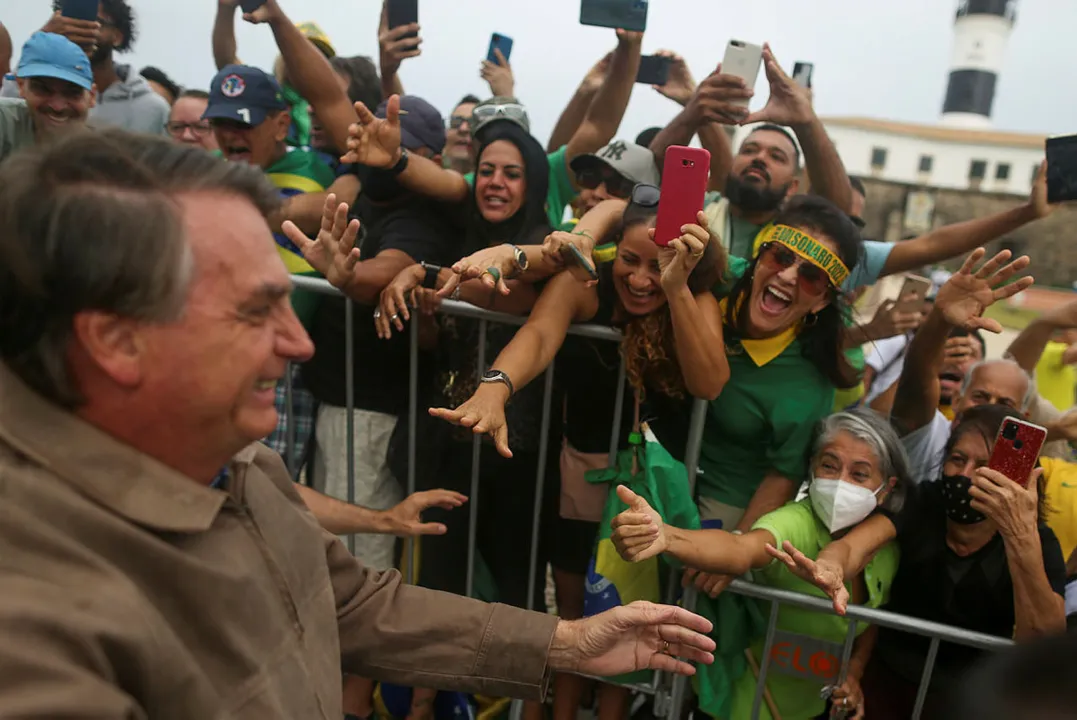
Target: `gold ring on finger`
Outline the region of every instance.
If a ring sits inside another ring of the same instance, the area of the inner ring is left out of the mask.
[[[661,652],[662,654],[666,654],[667,655],[671,653],[669,653],[670,647],[670,643],[667,641],[663,641],[663,646]]]

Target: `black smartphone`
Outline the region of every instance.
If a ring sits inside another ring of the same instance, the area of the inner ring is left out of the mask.
[[[253,13],[265,4],[266,0],[240,0],[240,7],[244,13]]]
[[[665,85],[668,80],[672,59],[664,56],[651,55],[641,56],[639,68],[635,82],[643,84],[660,86]]]
[[[590,280],[598,280],[598,275],[597,271],[588,259],[586,259],[576,246],[571,244],[562,246],[561,253],[562,258],[570,272],[575,268],[582,270]]]
[[[644,32],[646,28],[648,5],[648,0],[581,0],[580,24],[587,25],[612,28],[638,32]]]
[[[387,0],[388,7],[387,12],[389,29],[418,22],[418,0]],[[411,38],[417,37],[417,33],[410,33],[402,37]]]
[[[1047,174],[1047,199],[1049,203],[1056,203],[1077,200],[1077,135],[1050,137],[1046,142]]]
[[[812,86],[812,77],[814,67],[812,63],[802,62],[795,62],[792,79],[802,86],[810,89]]]
[[[60,4],[60,12],[65,17],[78,20],[91,21],[97,21],[98,17],[98,8],[99,4],[98,0],[63,0]]]

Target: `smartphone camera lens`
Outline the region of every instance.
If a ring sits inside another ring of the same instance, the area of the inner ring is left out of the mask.
[[[1023,445],[1023,441],[1019,440],[1015,440],[1013,445],[1016,450],[1018,450],[1022,449]]]
[[[1004,428],[1002,434],[1003,438],[1010,440],[1014,440],[1017,435],[1017,428],[1016,424],[1007,423]]]

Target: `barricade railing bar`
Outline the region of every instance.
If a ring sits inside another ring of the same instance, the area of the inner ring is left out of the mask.
[[[912,720],[918,720],[924,703],[940,641],[944,641],[994,651],[1013,644],[1010,640],[852,604],[846,614],[849,624],[842,648],[838,685],[845,679],[859,623],[869,623],[931,638]],[[824,599],[735,579],[726,591],[770,602],[763,655],[760,659],[751,719],[759,718],[773,646],[779,610],[781,604],[833,614],[833,605]],[[345,353],[347,502],[355,504],[354,411],[354,303],[324,279],[292,275],[295,288],[345,298]],[[553,362],[544,372],[543,396],[530,553],[527,605],[532,609],[536,585],[545,575],[545,568],[538,567],[538,546],[546,469],[555,366]],[[679,675],[670,679],[656,671],[650,683],[623,685],[629,689],[654,696],[654,716],[680,720],[688,693],[688,678]],[[407,469],[406,488],[408,496],[416,491],[418,387],[419,323],[411,322],[408,329],[410,335]],[[478,320],[477,366],[485,370],[487,329],[490,322],[520,326],[526,322],[526,317],[491,311],[467,303],[445,299],[441,304],[438,313]],[[472,459],[468,507],[469,527],[466,578],[467,595],[474,595],[481,435],[472,437]],[[693,492],[708,405],[703,399],[693,403],[684,463]],[[293,416],[293,392],[290,367],[286,377],[286,464],[295,479],[299,472]],[[624,404],[626,367],[622,356],[618,373],[622,391],[616,397],[609,450],[610,465],[616,463]],[[574,324],[568,334],[619,343],[623,335],[614,328],[589,324]],[[405,544],[408,583],[415,583],[414,540],[409,538]],[[680,571],[672,571],[665,602],[676,603]],[[689,587],[680,600],[689,611],[695,608],[696,590]],[[514,701],[510,715],[515,720],[522,716],[522,702]],[[348,548],[354,553],[354,536],[347,536]]]

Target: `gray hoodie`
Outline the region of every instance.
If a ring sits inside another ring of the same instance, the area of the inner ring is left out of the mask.
[[[96,106],[90,110],[89,121],[92,126],[100,127],[113,126],[136,132],[155,134],[165,134],[170,108],[167,102],[156,93],[142,76],[133,72],[130,65],[116,65],[115,69],[120,80],[98,95]]]

